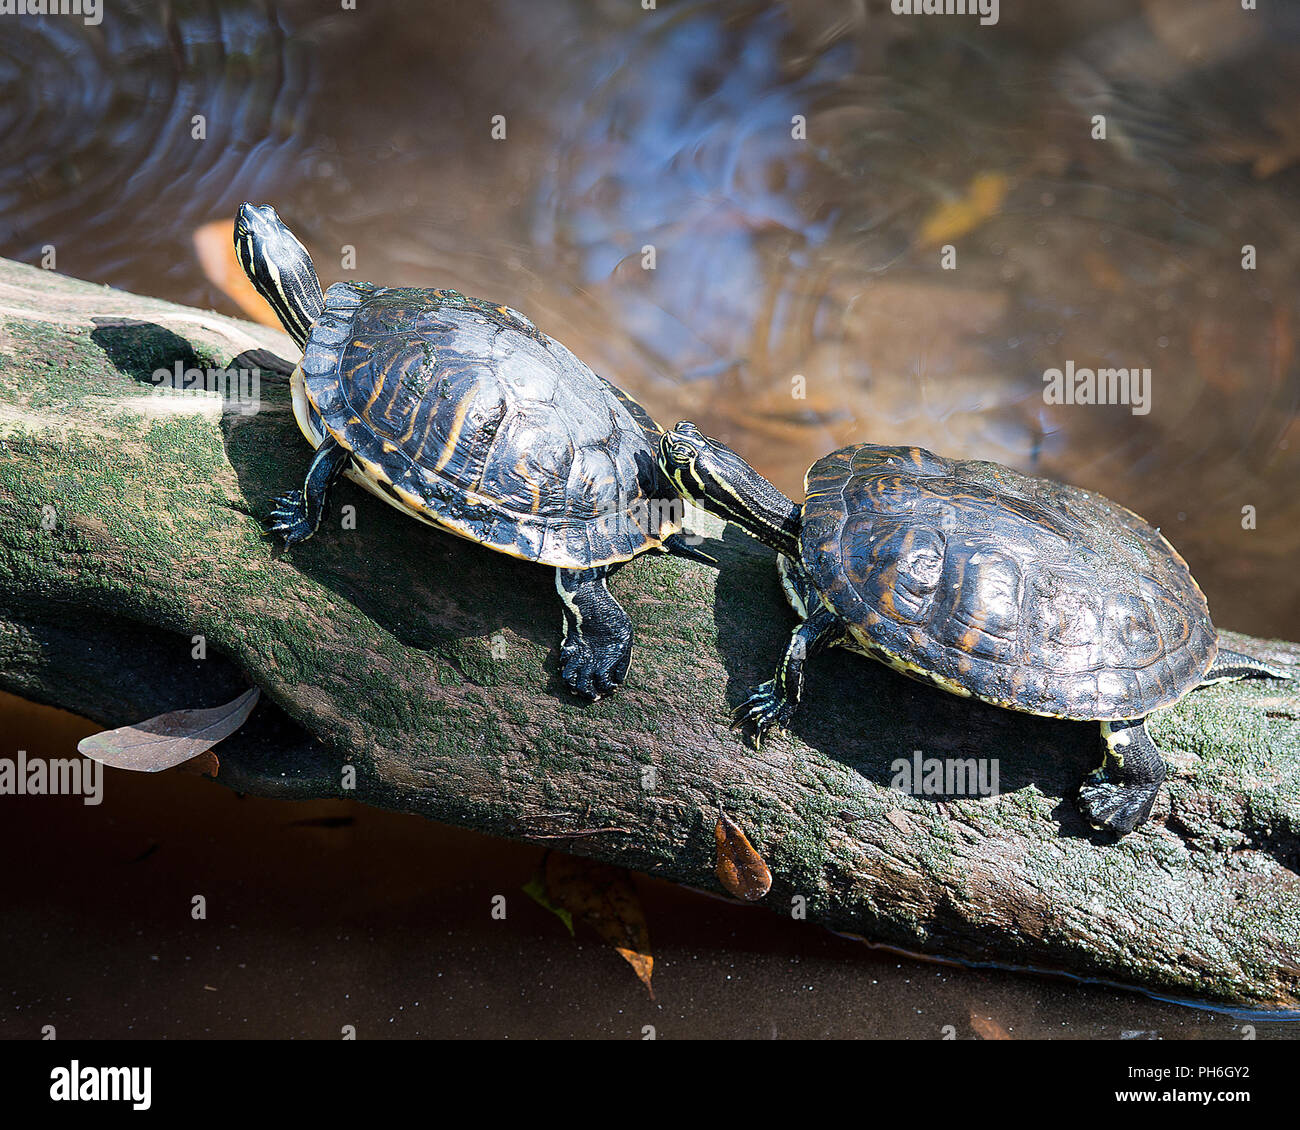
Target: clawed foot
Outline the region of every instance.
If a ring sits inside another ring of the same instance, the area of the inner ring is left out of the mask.
[[[284,547],[288,548],[312,536],[315,530],[308,520],[303,492],[299,490],[293,490],[274,499],[275,506],[265,527],[267,533],[282,539]]]
[[[744,702],[732,713],[732,728],[749,731],[754,749],[761,748],[762,740],[773,730],[782,731],[786,729],[794,710],[794,705],[786,698],[777,693],[775,681],[769,681],[758,686]]]
[[[570,633],[562,643],[560,651],[560,678],[573,694],[592,700],[597,700],[615,690],[623,684],[630,666],[632,649],[632,633],[600,633],[589,628],[584,634]]]
[[[1111,832],[1118,836],[1126,835],[1148,819],[1159,789],[1159,783],[1148,787],[1120,785],[1108,780],[1101,769],[1089,775],[1080,789],[1078,803],[1080,810],[1090,825],[1099,830]]]

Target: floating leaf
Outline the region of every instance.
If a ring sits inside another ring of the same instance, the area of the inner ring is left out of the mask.
[[[202,225],[193,232],[192,240],[200,266],[206,278],[251,318],[264,325],[281,328],[281,323],[270,306],[255,289],[240,265],[234,251],[233,238],[235,220],[229,219],[215,221]]]
[[[147,847],[136,857],[127,862],[133,864],[142,862],[150,857],[159,850],[160,844],[157,842],[153,842]]]
[[[544,860],[545,893],[553,903],[566,909],[574,918],[587,924],[626,960],[654,999],[652,983],[653,961],[649,946],[648,929],[636,890],[628,873],[624,869],[553,851]]]
[[[1010,187],[1010,181],[1004,174],[997,172],[986,172],[975,175],[963,196],[940,205],[923,222],[918,239],[922,246],[933,246],[949,242],[967,234],[999,211]]]
[[[741,829],[724,814],[720,814],[715,830],[717,849],[716,873],[724,887],[732,894],[746,901],[756,901],[764,897],[770,889],[772,881],[771,872],[762,857],[753,847]]]
[[[522,889],[541,906],[557,916],[564,924],[572,937],[574,932],[572,914],[566,909],[555,904],[550,898],[547,892],[545,874],[545,857],[542,865],[534,876]]]
[[[1263,115],[1268,133],[1249,136],[1226,133],[1210,142],[1206,148],[1208,155],[1217,160],[1250,164],[1253,176],[1261,180],[1270,178],[1300,162],[1300,113],[1293,107],[1275,107],[1266,109]]]
[[[970,1015],[970,1023],[972,1028],[982,1040],[1012,1040],[1010,1034],[999,1024],[991,1018],[978,1016],[972,1008]]]
[[[1097,250],[1087,250],[1082,255],[1081,262],[1092,285],[1098,289],[1114,294],[1123,293],[1127,288],[1125,275],[1109,256]]]
[[[91,735],[78,743],[78,752],[111,767],[144,772],[156,772],[180,765],[204,754],[214,745],[237,731],[246,721],[260,697],[259,689],[254,687],[231,702],[218,707],[169,712],[132,725]]]

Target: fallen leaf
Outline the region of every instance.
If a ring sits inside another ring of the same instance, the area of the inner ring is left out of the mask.
[[[587,924],[628,963],[654,999],[652,982],[653,960],[650,950],[647,926],[636,890],[626,870],[587,859],[551,851],[543,863],[546,895],[554,904],[565,909],[576,919]]]
[[[970,1016],[970,1023],[972,1028],[982,1040],[1012,1040],[1010,1034],[999,1024],[991,1018],[977,1015],[975,1011],[971,1009]]]
[[[111,767],[144,772],[156,772],[175,767],[198,757],[240,728],[249,716],[260,697],[260,690],[254,687],[231,702],[218,707],[168,712],[135,724],[91,735],[79,741],[78,752]]]
[[[150,857],[159,850],[160,844],[154,841],[136,857],[128,861],[131,864],[142,862]]]
[[[716,872],[722,884],[731,894],[746,901],[756,901],[763,898],[771,889],[772,877],[770,869],[739,827],[724,814],[720,814],[715,829],[717,852]]]
[[[192,240],[201,269],[208,280],[255,321],[276,328],[282,328],[280,321],[270,306],[251,283],[235,255],[233,241],[234,219],[209,222],[194,230]]]
[[[1000,172],[982,172],[973,178],[963,196],[942,204],[929,215],[922,224],[918,239],[921,246],[934,246],[949,242],[967,234],[999,211],[1010,187],[1010,179]]]
[[[522,889],[541,906],[555,915],[564,923],[571,936],[574,935],[573,920],[572,914],[564,907],[556,905],[550,898],[546,890],[545,861],[544,857],[542,865],[534,876]]]
[[[1300,160],[1300,114],[1292,107],[1278,108],[1267,108],[1263,114],[1266,133],[1248,137],[1224,134],[1211,140],[1205,147],[1207,156],[1230,163],[1248,163],[1255,178],[1262,181],[1290,168]]]

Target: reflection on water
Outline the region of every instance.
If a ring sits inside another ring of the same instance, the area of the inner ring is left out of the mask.
[[[665,422],[688,416],[730,441],[792,493],[813,458],[848,441],[919,442],[952,456],[993,458],[1104,491],[1161,524],[1190,560],[1220,624],[1268,636],[1300,636],[1300,594],[1293,580],[1300,530],[1296,292],[1300,21],[1293,12],[1239,13],[1211,0],[1035,5],[983,30],[960,20],[890,19],[885,2],[671,3],[652,13],[616,0],[365,5],[355,13],[305,3],[122,3],[95,29],[70,20],[6,20],[0,58],[0,253],[33,262],[52,244],[65,272],[191,303],[234,310],[200,275],[190,234],[247,198],[272,200],[308,244],[327,283],[343,276],[343,247],[356,247],[358,277],[450,287],[511,303],[639,397]],[[1041,374],[1067,364],[1152,368],[1152,411],[1045,404]],[[944,270],[926,224],[962,205],[981,176],[1001,184],[998,204],[951,236],[957,269]],[[1090,137],[1095,114],[1106,116],[1108,141]],[[1240,269],[1244,244],[1257,248],[1256,270]],[[1257,508],[1258,529],[1242,530],[1245,506]],[[937,974],[967,988],[975,974]]]
[[[848,441],[917,442],[955,456],[992,458],[1108,492],[1166,528],[1191,561],[1221,623],[1265,635],[1300,635],[1300,599],[1289,577],[1300,539],[1295,331],[1297,60],[1300,16],[1264,11],[1242,20],[1208,0],[1052,7],[980,30],[960,20],[892,19],[883,3],[675,3],[653,13],[620,3],[498,1],[484,6],[372,4],[359,13],[254,3],[119,4],[99,29],[71,21],[9,21],[0,51],[0,251],[33,262],[52,243],[65,271],[198,304],[230,305],[200,277],[189,235],[245,198],[271,198],[307,240],[327,281],[342,277],[342,248],[355,246],[359,277],[450,286],[513,303],[669,420],[690,416],[730,441],[792,493],[811,459]],[[1045,405],[1041,374],[1066,364],[1152,368],[1153,410]],[[919,233],[983,173],[1007,184],[1000,208],[954,239],[956,269],[947,271]],[[1091,140],[1091,115],[1106,115],[1110,141]],[[1257,270],[1240,270],[1244,243],[1258,248]],[[1242,507],[1255,506],[1260,528],[1242,531]],[[194,114],[205,115],[206,141],[192,138]]]

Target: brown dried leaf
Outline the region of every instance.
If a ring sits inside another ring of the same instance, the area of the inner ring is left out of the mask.
[[[111,767],[144,772],[156,772],[180,765],[204,754],[219,742],[237,731],[248,718],[261,695],[255,686],[231,702],[214,708],[173,711],[124,727],[91,735],[78,743],[78,752]]]
[[[650,952],[648,929],[638,896],[629,874],[623,869],[558,852],[550,852],[545,861],[546,893],[550,901],[569,912],[573,918],[586,923],[626,960],[654,999],[652,983],[653,958]]]
[[[725,889],[737,897],[746,901],[756,901],[764,897],[770,889],[772,881],[771,872],[762,857],[752,846],[742,830],[724,814],[720,814],[715,830],[717,849],[716,872]]]
[[[970,1013],[970,1023],[972,1028],[979,1037],[984,1040],[1012,1040],[1010,1034],[999,1024],[991,1018],[980,1016],[972,1009]]]
[[[557,917],[565,926],[572,937],[574,934],[573,920],[570,911],[554,902],[547,891],[546,880],[546,857],[544,856],[537,872],[522,889],[539,905]]]
[[[1122,294],[1127,288],[1127,281],[1123,272],[1110,257],[1102,252],[1094,250],[1087,250],[1082,254],[1081,261],[1091,283],[1099,289],[1112,294]]]

